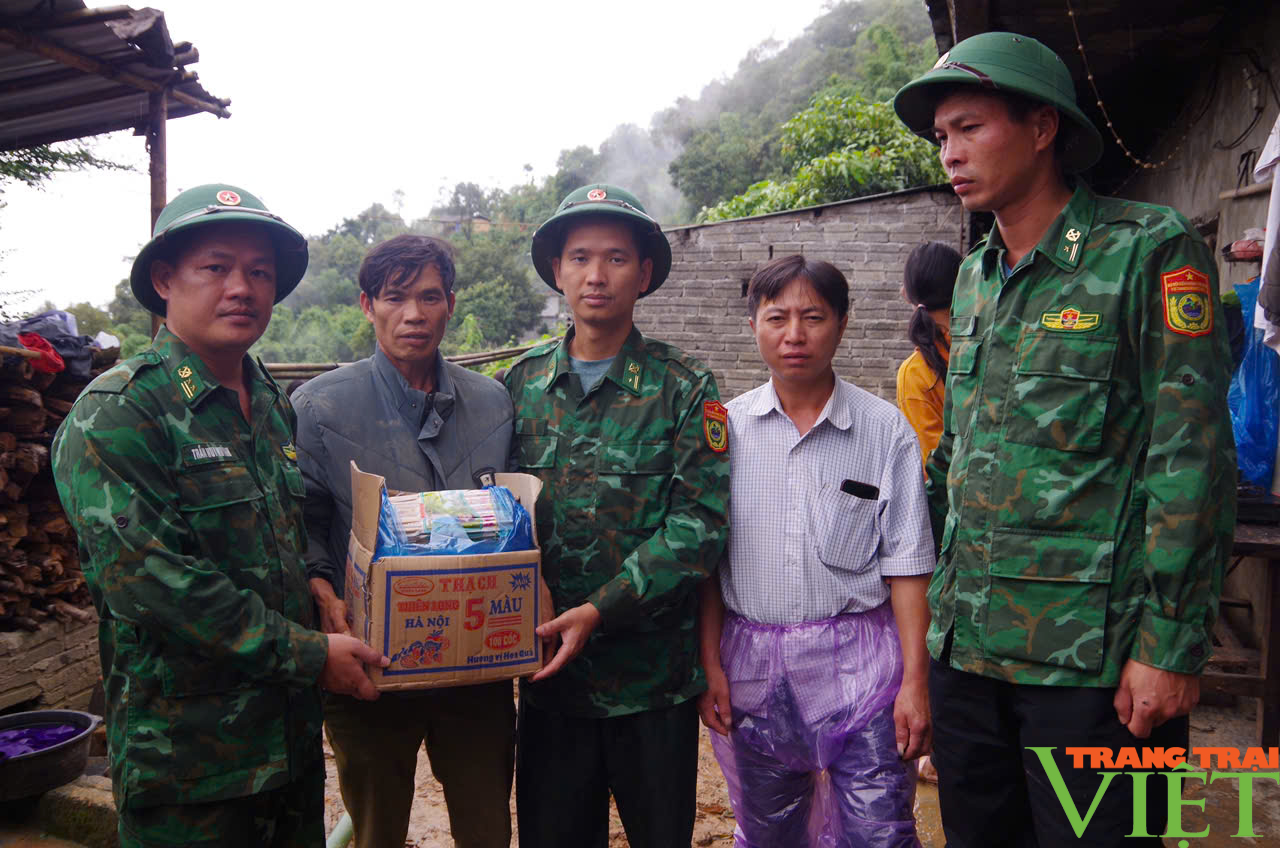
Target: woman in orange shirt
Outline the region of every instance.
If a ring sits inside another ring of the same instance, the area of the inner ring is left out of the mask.
[[[915,345],[915,351],[901,364],[897,376],[897,404],[917,435],[924,463],[936,446],[942,433],[945,378],[950,346],[949,324],[952,295],[961,258],[955,250],[942,242],[928,242],[918,246],[909,254],[904,270],[903,297],[915,307],[908,326],[908,337]],[[917,760],[919,778],[932,783],[937,783],[937,773],[928,755]]]
[[[915,307],[908,328],[908,337],[915,345],[915,350],[900,366],[897,376],[897,404],[917,434],[924,462],[937,445],[941,435],[945,379],[950,344],[949,321],[952,294],[961,258],[953,248],[941,242],[927,242],[916,247],[909,256],[904,269],[903,297]]]

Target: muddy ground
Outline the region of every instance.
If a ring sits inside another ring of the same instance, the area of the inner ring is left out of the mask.
[[[1237,837],[1238,801],[1234,781],[1221,781],[1208,787],[1189,780],[1184,799],[1205,799],[1204,809],[1185,807],[1183,826],[1189,831],[1210,829],[1210,834],[1190,841],[1197,848],[1240,848],[1280,844],[1280,785],[1257,785],[1253,806],[1253,827],[1259,838]],[[700,742],[697,808],[693,846],[731,846],[734,820],[723,778],[704,729]],[[406,848],[451,848],[448,821],[442,791],[430,772],[425,753],[419,755],[416,798],[410,820]],[[1192,717],[1192,746],[1225,746],[1242,748],[1257,744],[1253,717],[1255,700],[1242,698],[1240,707],[1199,707]],[[916,819],[923,848],[941,848],[945,845],[938,812],[936,790],[930,784],[919,783],[916,802]],[[326,743],[326,832],[331,831],[344,812],[331,754]],[[628,843],[615,809],[611,813],[610,848],[624,848]],[[1178,839],[1165,839],[1167,848],[1178,846]],[[514,792],[510,803],[514,830],[515,826]],[[518,845],[518,831],[513,837],[512,846]]]
[[[699,748],[697,810],[693,846],[732,846],[734,821],[724,781],[704,729]],[[450,848],[449,825],[443,793],[439,783],[433,778],[425,752],[419,751],[416,798],[411,815],[405,848]],[[344,811],[331,750],[325,741],[326,775],[326,833],[331,832]],[[609,848],[625,848],[628,844],[617,811],[611,806]],[[512,846],[518,846],[518,830],[515,813],[514,791],[510,801],[513,832]]]

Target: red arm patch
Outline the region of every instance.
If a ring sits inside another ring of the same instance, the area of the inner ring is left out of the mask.
[[[1187,336],[1200,336],[1212,332],[1213,326],[1212,294],[1208,275],[1187,264],[1178,270],[1164,273],[1161,277],[1165,324],[1170,331]]]
[[[704,401],[704,430],[708,446],[715,452],[721,453],[726,451],[728,447],[728,416],[726,407],[718,401]]]

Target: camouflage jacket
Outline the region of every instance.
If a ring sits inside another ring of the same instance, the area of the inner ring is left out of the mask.
[[[543,554],[544,574],[551,589],[557,614],[588,601],[599,609],[602,621],[581,654],[550,680],[522,686],[521,695],[542,709],[573,715],[603,717],[665,707],[690,699],[706,688],[695,645],[696,586],[714,571],[727,542],[729,482],[726,418],[712,374],[701,364],[670,345],[644,338],[634,327],[604,378],[586,396],[570,367],[567,338],[535,348],[514,364],[505,379],[515,404],[518,468],[544,480],[537,511],[537,531]]]
[[[327,637],[311,630],[314,614],[303,566],[302,478],[294,460],[292,408],[269,375],[246,359],[252,385],[252,429],[242,416],[236,391],[219,385],[200,358],[163,327],[151,348],[100,375],[82,394],[54,439],[53,469],[60,497],[78,535],[83,570],[100,617],[99,641],[107,701],[106,719],[114,793],[120,807],[213,801],[253,794],[285,784],[306,769],[321,768],[319,677],[327,655]]]
[[[1127,659],[1178,672],[1197,673],[1208,659],[1224,563],[1229,553],[1234,525],[1236,461],[1226,397],[1230,363],[1213,256],[1184,218],[1167,208],[1096,196],[1082,184],[1035,249],[1003,280],[1004,247],[996,230],[963,261],[955,291],[942,440],[927,464],[928,490],[941,557],[929,590],[933,618],[927,639],[932,655],[940,659],[948,633],[954,631],[949,663],[956,668],[1023,684],[1114,686]]]

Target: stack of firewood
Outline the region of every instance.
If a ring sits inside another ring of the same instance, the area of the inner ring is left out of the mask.
[[[33,369],[29,352],[3,347],[0,369],[0,631],[35,630],[48,619],[83,622],[94,620],[90,596],[80,569],[76,539],[57,496],[50,465],[50,442],[75,400],[89,382],[64,373],[50,374]],[[110,367],[118,357],[118,350],[94,351],[93,377]]]

